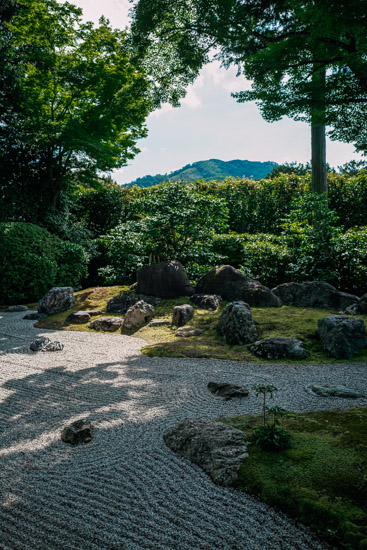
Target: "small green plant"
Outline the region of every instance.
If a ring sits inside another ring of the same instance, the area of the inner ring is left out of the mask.
[[[266,402],[267,394],[272,400],[275,392],[279,390],[274,385],[254,385],[253,388],[255,390],[256,396],[263,395],[263,408],[262,412],[263,416],[263,425],[256,429],[253,434],[253,442],[262,449],[268,451],[278,451],[290,448],[290,436],[280,425],[278,418],[287,414],[287,411],[278,406],[272,407],[266,407]],[[267,416],[271,418],[271,424],[267,420]]]

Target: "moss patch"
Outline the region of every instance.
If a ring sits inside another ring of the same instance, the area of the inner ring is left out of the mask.
[[[291,434],[292,448],[276,453],[262,451],[253,444],[248,447],[249,456],[242,465],[236,487],[260,498],[272,506],[282,510],[296,519],[308,525],[318,534],[348,550],[367,549],[367,408],[356,408],[346,411],[336,410],[297,414],[292,414],[282,420],[282,426]],[[244,431],[251,437],[255,426],[261,425],[261,417],[247,416],[220,420]]]
[[[123,332],[129,335],[144,339],[149,344],[142,349],[143,354],[151,356],[213,358],[255,362],[262,363],[264,359],[259,359],[249,350],[249,346],[230,346],[223,341],[216,331],[216,324],[219,316],[227,303],[223,301],[217,311],[211,312],[194,307],[195,311],[194,317],[186,326],[190,328],[199,328],[204,332],[201,336],[186,338],[175,336],[176,328],[171,326],[153,327],[145,326],[137,330]],[[284,306],[280,308],[250,308],[259,333],[259,339],[276,336],[287,336],[301,339],[310,353],[310,357],[298,363],[331,363],[340,361],[329,356],[316,336],[317,324],[317,319],[337,313],[329,310]],[[119,314],[110,314],[106,312],[107,299],[118,294],[132,292],[127,286],[89,288],[75,293],[77,304],[70,310],[47,318],[38,322],[37,327],[62,330],[91,331],[88,327],[88,323],[79,325],[71,325],[65,322],[67,317],[72,311],[91,309],[100,309],[103,316],[124,316]],[[176,299],[162,300],[161,305],[155,307],[155,320],[172,321],[173,306],[190,303],[188,296]],[[367,361],[367,348],[349,360],[342,362]],[[278,363],[294,363],[294,360],[279,359],[271,362]],[[360,315],[360,317],[367,319],[367,315]]]

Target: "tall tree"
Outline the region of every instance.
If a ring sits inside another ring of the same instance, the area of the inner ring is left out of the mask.
[[[135,8],[133,29],[138,42],[147,49],[152,44],[156,50],[166,51],[169,47],[174,49],[182,64],[182,70],[188,64],[192,69],[209,61],[210,47],[216,52],[214,58],[220,59],[225,67],[235,64],[242,74],[252,81],[252,90],[233,94],[240,102],[256,100],[264,118],[269,121],[274,121],[286,116],[309,122],[312,127],[312,157],[313,191],[326,192],[325,124],[340,129],[331,135],[346,141],[355,140],[359,131],[343,131],[341,121],[344,113],[353,107],[356,112],[362,112],[367,104],[367,75],[366,0],[331,0],[327,3],[322,0],[188,0],[140,0]],[[195,63],[190,65],[190,54],[193,50]]]
[[[11,201],[19,191],[34,195],[37,189],[47,203],[56,207],[61,194],[75,174],[93,179],[101,171],[108,171],[122,166],[137,153],[136,141],[146,135],[144,121],[151,107],[147,79],[136,69],[126,31],[112,30],[108,21],[102,18],[97,28],[81,20],[82,11],[73,5],[52,0],[19,0],[15,13],[2,24],[7,33],[8,66],[15,71],[13,60],[17,61],[16,93],[11,104],[5,100],[1,103],[0,122],[0,182],[3,198]],[[10,85],[4,91],[3,98],[9,97]]]

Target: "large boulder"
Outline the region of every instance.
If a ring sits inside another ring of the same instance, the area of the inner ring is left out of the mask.
[[[343,310],[355,303],[359,303],[359,298],[354,295],[338,291],[334,286],[326,282],[320,281],[309,281],[302,283],[284,283],[272,289],[273,293],[280,298],[283,304],[292,306]]]
[[[172,325],[179,327],[181,327],[185,325],[193,318],[194,314],[194,310],[192,306],[188,304],[184,304],[173,307]]]
[[[225,300],[231,301],[236,300],[243,300],[253,307],[277,307],[281,306],[281,300],[276,296],[266,287],[258,281],[248,278],[233,267],[229,265],[225,265],[212,270],[200,279],[196,287],[196,293],[201,294],[215,294],[220,296]]]
[[[220,316],[217,323],[217,331],[229,345],[234,345],[238,344],[241,345],[253,342],[257,339],[258,335],[256,327],[252,319],[252,315],[248,304],[242,301],[238,301],[236,302],[232,302],[227,305]]]
[[[112,313],[126,313],[130,307],[134,305],[141,300],[154,306],[159,305],[161,302],[160,298],[155,297],[136,294],[120,294],[120,295],[107,299],[107,312]]]
[[[302,341],[295,338],[287,337],[273,337],[271,338],[266,338],[258,341],[253,344],[250,349],[254,353],[259,357],[270,360],[273,359],[287,358],[292,359],[305,359],[310,355],[305,348]]]
[[[351,318],[340,316],[329,316],[318,320],[318,333],[324,346],[331,354],[334,358],[349,358],[362,349],[367,346],[367,338],[363,319],[359,318]]]
[[[113,332],[120,328],[123,322],[123,319],[119,317],[101,317],[91,321],[88,326],[90,328],[94,330],[108,332]]]
[[[123,323],[123,329],[130,330],[138,328],[150,321],[153,318],[155,311],[153,306],[142,300],[137,302],[137,303],[130,307],[126,313]]]
[[[51,315],[65,311],[73,307],[76,303],[74,295],[73,287],[55,287],[50,289],[42,299],[38,303],[38,312],[48,314],[46,315]]]
[[[190,296],[195,292],[189,280],[186,272],[180,262],[176,261],[168,261],[142,267],[137,274],[137,292],[147,295],[156,296],[163,298],[174,298],[182,296]]]
[[[163,435],[167,446],[175,452],[201,467],[211,478],[214,482],[220,485],[230,485],[237,479],[240,466],[244,459],[248,457],[246,443],[247,437],[245,433],[222,423],[207,419],[187,419]]]
[[[209,295],[201,294],[195,294],[190,297],[190,301],[192,301],[197,307],[211,311],[217,310],[222,299],[220,296],[213,294]]]

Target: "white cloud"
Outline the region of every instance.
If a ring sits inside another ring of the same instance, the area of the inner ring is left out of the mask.
[[[157,109],[150,114],[148,118],[156,118],[171,112],[174,111],[174,107],[167,103],[166,103],[162,105],[160,109]]]
[[[192,109],[196,109],[202,106],[202,99],[200,91],[204,86],[204,76],[200,75],[194,83],[188,87],[187,95],[181,100],[181,104],[188,107]]]

